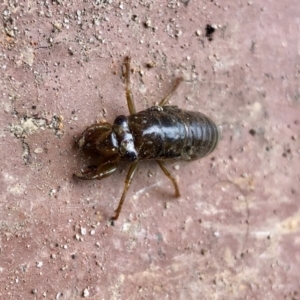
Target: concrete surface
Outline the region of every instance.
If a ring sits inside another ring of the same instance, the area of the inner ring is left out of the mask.
[[[68,1],[5,1],[0,4],[1,23],[0,48],[1,140],[0,256],[0,299],[9,299],[300,299],[299,171],[300,143],[300,7],[297,0],[263,1],[112,1]],[[72,173],[85,164],[72,142],[89,125],[98,120],[112,122],[117,115],[127,113],[121,67],[125,55],[132,56],[132,88],[138,109],[144,109],[159,100],[170,88],[176,77],[183,76],[185,80],[171,100],[171,104],[205,113],[216,121],[222,131],[222,138],[213,155],[192,163],[177,162],[168,164],[179,183],[182,196],[175,200],[172,185],[155,163],[148,162],[141,165],[129,192],[119,219],[113,228],[108,221],[119,201],[127,169],[124,163],[116,174],[102,181],[80,181],[73,178]]]

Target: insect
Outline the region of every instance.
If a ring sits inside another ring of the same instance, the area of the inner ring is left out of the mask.
[[[165,165],[164,160],[172,159],[179,160],[195,160],[207,155],[213,151],[218,143],[219,135],[218,128],[212,120],[200,112],[182,110],[176,106],[167,106],[166,104],[179,85],[182,79],[178,78],[170,92],[160,100],[159,104],[142,111],[136,112],[130,86],[130,58],[126,57],[124,62],[125,68],[125,74],[126,96],[130,116],[121,115],[116,117],[113,124],[105,123],[97,123],[90,126],[85,129],[77,141],[80,150],[84,153],[91,153],[97,156],[98,160],[97,164],[89,166],[86,169],[73,174],[78,178],[87,180],[96,179],[100,180],[111,175],[116,171],[120,161],[126,161],[130,163],[130,167],[125,180],[125,184],[122,195],[114,215],[111,219],[112,221],[117,220],[120,214],[124,200],[140,161],[147,160],[155,160],[163,172],[171,181],[174,187],[176,197],[180,196],[179,188],[175,179]]]

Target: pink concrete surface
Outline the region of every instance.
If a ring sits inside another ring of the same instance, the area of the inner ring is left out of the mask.
[[[262,1],[159,1],[155,0],[127,1],[104,0],[92,1],[2,1],[0,5],[0,84],[1,106],[0,114],[1,170],[0,225],[0,299],[300,299],[300,186],[300,8],[298,0]],[[85,165],[73,141],[87,126],[97,121],[113,121],[116,115],[128,113],[121,68],[126,55],[132,56],[132,89],[139,111],[158,101],[170,88],[176,77],[183,76],[185,80],[172,98],[170,104],[205,113],[219,125],[222,135],[218,148],[208,157],[191,163],[177,162],[167,164],[180,184],[181,198],[175,199],[172,184],[155,163],[147,162],[141,165],[129,192],[119,219],[114,226],[110,225],[109,218],[118,204],[128,166],[123,163],[117,173],[102,181],[81,181],[73,178],[72,173]],[[215,30],[210,36],[205,35],[208,23]]]

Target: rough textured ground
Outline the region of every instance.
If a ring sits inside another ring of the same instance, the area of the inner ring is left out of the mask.
[[[44,1],[4,1],[0,5],[0,91],[1,99],[0,122],[1,164],[0,229],[0,299],[290,299],[300,299],[300,212],[300,162],[300,25],[298,0],[262,1],[115,1],[111,0],[79,1],[68,0]],[[185,80],[172,98],[171,103],[187,109],[201,111],[215,120],[223,133],[218,147],[210,157],[191,163],[177,162],[168,164],[179,183],[182,196],[176,200],[171,184],[155,163],[142,163],[131,187],[119,219],[113,227],[108,221],[119,201],[127,168],[125,163],[113,176],[101,181],[79,181],[71,175],[85,164],[72,142],[89,125],[96,121],[113,121],[117,114],[128,114],[121,68],[125,55],[132,56],[132,88],[138,109],[144,109],[159,100],[170,88],[176,77],[183,76]]]

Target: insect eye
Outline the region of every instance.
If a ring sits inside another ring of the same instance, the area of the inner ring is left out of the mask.
[[[132,162],[136,161],[137,159],[137,153],[132,151],[126,151],[125,156],[127,161]]]
[[[114,124],[120,126],[124,126],[127,122],[127,117],[123,115],[121,115],[117,117],[116,118],[114,122]]]

